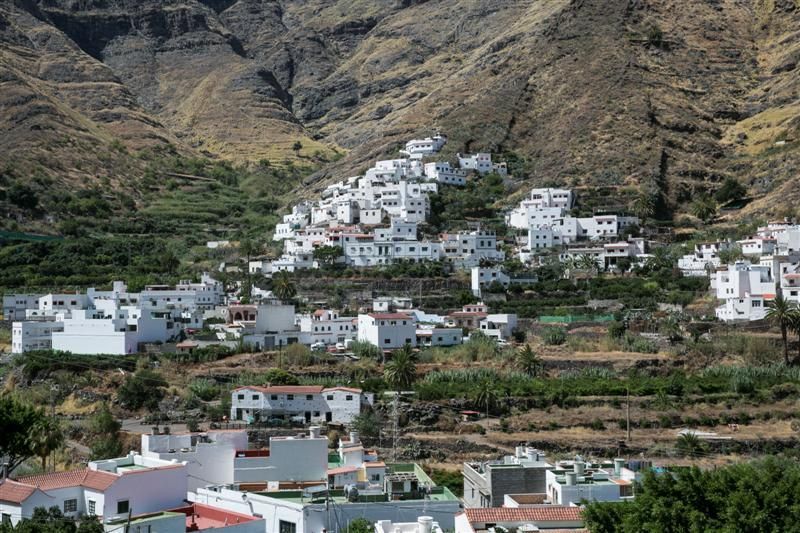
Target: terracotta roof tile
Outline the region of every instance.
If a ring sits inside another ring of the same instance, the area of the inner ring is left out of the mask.
[[[237,391],[246,389],[251,390],[255,390],[266,393],[283,394],[318,394],[322,392],[323,388],[322,386],[272,386],[268,387],[256,386],[243,386],[233,389]]]
[[[327,470],[327,475],[334,475],[355,472],[359,469],[354,466],[343,466]]]
[[[119,478],[119,476],[108,472],[98,471],[87,469],[76,470],[29,476],[17,479],[18,482],[33,486],[45,491],[70,487],[82,486],[98,490],[105,490]]]
[[[5,480],[0,485],[0,501],[3,501],[11,503],[21,503],[33,494],[37,490],[35,486],[17,482],[12,480]]]
[[[550,506],[546,507],[526,508],[470,508],[464,510],[470,522],[475,523],[529,522],[568,521],[577,521],[581,520],[581,508],[573,506]]]
[[[337,386],[335,387],[330,387],[323,390],[323,392],[334,391],[342,391],[349,392],[357,394],[362,394],[362,389],[341,386]]]
[[[370,313],[369,316],[374,319],[385,320],[396,320],[408,319],[412,318],[409,315],[400,313]]]

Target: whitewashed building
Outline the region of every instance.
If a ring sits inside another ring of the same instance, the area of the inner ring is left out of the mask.
[[[320,386],[245,386],[234,389],[231,394],[231,420],[238,420],[250,422],[272,418],[285,419],[301,415],[307,423],[331,422],[349,424],[365,408],[373,403],[374,395],[355,388],[339,387],[324,388]]]
[[[328,345],[343,343],[348,340],[356,339],[357,333],[357,317],[344,317],[340,316],[338,311],[332,310],[319,309],[309,315],[302,315],[299,319],[300,332],[308,334],[308,344],[322,343]]]
[[[401,348],[407,344],[416,346],[416,323],[413,316],[403,313],[370,313],[358,315],[358,340],[368,342],[378,347],[382,350],[392,350]]]
[[[708,276],[720,266],[721,261],[719,256],[720,252],[730,249],[730,244],[725,241],[718,241],[716,242],[705,242],[696,244],[693,253],[682,256],[678,261],[678,267],[684,276],[696,276],[701,277]]]
[[[155,432],[141,435],[141,454],[145,458],[167,462],[177,461],[186,465],[188,490],[192,491],[207,484],[228,483],[234,482],[234,458],[237,450],[246,450],[248,446],[248,438],[246,430],[211,430],[201,432],[185,433]]]
[[[612,462],[602,463],[595,463],[587,462],[581,459],[572,461],[559,461],[554,468],[546,472],[546,493],[551,505],[580,505],[582,501],[618,502],[634,499],[634,485],[638,478],[637,473],[625,467],[625,460],[618,458]]]
[[[12,353],[19,354],[39,350],[51,350],[53,333],[63,331],[63,322],[54,317],[54,320],[34,320],[12,323]]]
[[[164,509],[183,505],[187,492],[187,472],[185,464],[154,460],[132,453],[122,458],[90,462],[86,469],[36,475],[0,481],[0,515],[12,524],[16,524],[24,517],[31,517],[36,507],[58,507],[66,517],[93,516],[108,518],[133,513],[137,514],[160,511]]]
[[[717,318],[724,321],[751,321],[765,318],[769,301],[775,298],[776,292],[776,282],[768,265],[752,264],[747,261],[738,261],[725,269],[721,269],[716,272],[714,283],[717,299],[724,303],[715,310]]]

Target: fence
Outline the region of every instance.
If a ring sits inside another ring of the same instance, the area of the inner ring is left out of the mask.
[[[605,315],[574,315],[552,316],[542,316],[538,317],[538,322],[543,323],[548,323],[553,324],[557,323],[568,324],[580,322],[609,322],[614,320],[614,316],[610,314]]]

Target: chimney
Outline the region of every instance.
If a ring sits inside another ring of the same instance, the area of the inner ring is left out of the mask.
[[[159,426],[152,426],[151,433],[153,435],[159,435],[160,433],[160,431]]]
[[[350,442],[351,444],[355,444],[359,442],[359,435],[357,431],[350,431],[349,436],[350,434]]]
[[[2,463],[2,465],[0,465],[0,481],[3,481],[7,478],[9,465],[8,463]]]
[[[577,474],[574,472],[567,472],[565,475],[566,481],[565,485],[569,486],[573,486],[577,484]]]
[[[170,426],[164,426],[163,430],[163,434],[166,435],[170,435]]]

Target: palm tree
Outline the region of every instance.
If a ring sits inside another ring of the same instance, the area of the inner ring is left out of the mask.
[[[64,442],[64,436],[60,426],[56,420],[49,417],[45,417],[40,420],[31,431],[31,436],[33,444],[33,449],[35,453],[42,460],[42,469],[46,470],[47,459],[48,455],[62,446]]]
[[[783,344],[784,360],[786,366],[790,364],[788,352],[788,330],[792,322],[792,318],[796,308],[789,301],[785,299],[780,291],[778,291],[775,298],[769,303],[766,318],[780,329]]]
[[[707,195],[702,195],[695,200],[694,200],[690,206],[690,213],[704,222],[707,222],[713,218],[717,211],[717,205],[714,199]]]
[[[702,454],[705,448],[702,442],[695,432],[687,432],[680,435],[677,440],[676,448],[683,456],[696,457]]]
[[[284,302],[289,301],[294,298],[297,292],[295,285],[287,272],[281,271],[273,275],[272,286],[273,294],[279,299]]]
[[[587,254],[583,254],[577,258],[576,267],[583,270],[587,270],[591,272],[597,271],[599,267],[596,260]]]
[[[532,378],[537,377],[542,373],[543,365],[541,358],[533,350],[530,345],[527,344],[517,352],[515,361],[518,368],[523,372]]]
[[[643,222],[648,218],[652,217],[655,212],[655,204],[654,197],[651,195],[643,192],[638,195],[631,203],[629,207],[631,211],[636,216]]]
[[[485,409],[487,419],[491,408],[495,406],[497,402],[498,396],[496,389],[496,384],[487,380],[480,383],[476,389],[475,400],[476,405]]]
[[[394,353],[391,360],[384,366],[384,378],[391,386],[401,389],[408,389],[412,385],[416,378],[416,365],[411,347],[407,344],[401,349]]]

